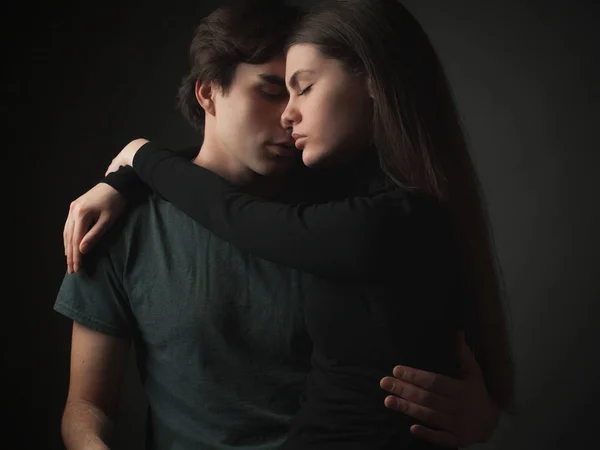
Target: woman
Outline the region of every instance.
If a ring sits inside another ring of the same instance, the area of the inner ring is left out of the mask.
[[[244,193],[221,178],[165,150],[147,144],[137,153],[130,147],[115,159],[115,165],[130,164],[148,185],[214,233],[257,256],[314,274],[314,293],[306,307],[306,321],[315,349],[304,405],[293,423],[285,448],[425,448],[422,442],[411,440],[404,417],[381,408],[382,396],[373,385],[398,362],[453,376],[458,373],[452,338],[456,330],[464,327],[477,351],[491,395],[501,407],[509,407],[512,397],[512,374],[503,320],[493,249],[474,171],[444,72],[425,33],[409,13],[394,0],[325,2],[305,18],[288,46],[286,76],[290,99],[281,124],[291,130],[307,167],[336,167],[325,176],[342,176],[347,199],[318,204],[278,204]],[[467,318],[473,307],[477,314],[478,331]],[[459,303],[471,293],[476,305]],[[186,194],[192,190],[197,194],[191,200]],[[407,312],[410,320],[399,322]],[[349,109],[348,91],[353,98]]]

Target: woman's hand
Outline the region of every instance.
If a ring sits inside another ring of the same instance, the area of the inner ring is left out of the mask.
[[[477,443],[486,442],[491,438],[499,419],[499,409],[487,390],[480,367],[464,338],[464,333],[459,333],[458,345],[459,355],[462,365],[461,378],[457,379],[404,366],[396,366],[393,371],[394,377],[386,377],[381,380],[381,387],[392,394],[385,399],[385,406],[403,413],[416,419],[425,425],[413,425],[409,431],[415,435],[431,443],[446,447],[464,448]]]
[[[119,153],[112,161],[107,170],[105,176],[112,172],[116,171],[122,166],[132,166],[133,160],[136,153],[145,143],[149,142],[148,140],[143,138],[139,138],[132,141],[123,148]]]
[[[63,234],[65,255],[67,260],[68,273],[77,272],[81,266],[82,254],[88,252],[109,227],[122,213],[126,205],[127,201],[119,192],[109,185],[104,183],[99,183],[91,189],[71,203]]]
[[[102,235],[106,232],[109,227],[122,213],[127,203],[125,198],[116,190],[106,183],[100,183],[71,203],[63,234],[65,255],[67,260],[68,273],[77,272],[81,266],[82,255],[91,249]],[[112,161],[107,170],[105,176],[123,166],[131,165],[137,150],[149,141],[140,137],[132,141],[124,147]]]

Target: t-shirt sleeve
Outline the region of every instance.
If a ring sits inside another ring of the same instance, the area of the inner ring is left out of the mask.
[[[111,186],[129,200],[136,200],[144,198],[150,194],[151,190],[140,178],[131,166],[121,166],[119,169],[105,176],[101,181]],[[175,150],[176,154],[185,159],[190,160],[194,159],[198,154],[200,146],[198,145]]]
[[[71,274],[66,274],[63,280],[54,305],[54,310],[70,319],[87,327],[108,335],[124,338],[132,337],[134,319],[131,310],[128,297],[123,287],[122,278],[116,271],[109,254],[98,247],[87,256],[86,263],[78,272]]]
[[[404,238],[409,246],[412,230],[424,216],[424,208],[413,208],[403,190],[381,191],[372,195],[350,197],[339,201],[291,204],[269,200],[249,194],[212,172],[178,157],[172,152],[151,143],[144,145],[137,153],[133,162],[134,169],[150,187],[210,231],[239,248],[264,259],[320,276],[350,278],[376,275],[392,256],[389,252],[398,250],[397,243]]]

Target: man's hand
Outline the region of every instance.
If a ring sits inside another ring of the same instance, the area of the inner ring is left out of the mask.
[[[63,232],[64,249],[69,273],[77,272],[81,266],[82,255],[91,249],[91,248],[123,211],[126,205],[126,200],[120,193],[106,183],[100,183],[71,203],[68,216],[66,220]]]
[[[409,430],[415,435],[431,443],[446,447],[457,447],[464,448],[477,443],[489,441],[499,421],[499,409],[487,391],[480,367],[465,340],[464,333],[460,332],[458,338],[459,355],[462,365],[461,378],[457,379],[404,366],[396,366],[393,371],[394,377],[386,377],[381,380],[381,387],[392,394],[385,399],[385,406],[411,416],[429,427],[414,424]]]
[[[119,153],[112,161],[105,173],[105,176],[112,172],[116,171],[122,166],[132,166],[134,157],[137,152],[145,143],[150,142],[146,139],[142,138],[139,138],[132,141],[123,148]]]

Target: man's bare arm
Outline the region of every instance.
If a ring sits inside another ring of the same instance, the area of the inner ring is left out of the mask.
[[[109,450],[113,431],[113,419],[117,410],[120,391],[130,345],[130,340],[109,336],[93,330],[77,323],[73,323],[70,378],[68,397],[63,415],[61,428],[63,440],[67,450]]]

